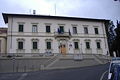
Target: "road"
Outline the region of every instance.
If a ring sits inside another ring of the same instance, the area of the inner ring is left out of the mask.
[[[19,73],[0,73],[0,80],[100,80],[101,77],[104,72],[108,70],[108,68],[109,64],[104,64],[106,65],[100,65],[89,67],[87,67],[72,69],[56,70],[48,70],[33,72],[27,72],[21,73],[23,72]],[[102,77],[105,78],[101,80],[107,80],[107,73]]]

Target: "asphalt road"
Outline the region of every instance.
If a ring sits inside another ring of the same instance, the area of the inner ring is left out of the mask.
[[[100,79],[104,72],[108,70],[108,68],[109,64],[104,64],[106,65],[100,65],[89,67],[80,68],[72,69],[56,70],[50,70],[40,71],[34,72],[18,73],[0,73],[0,80],[100,80]],[[105,78],[101,80],[107,80],[107,73],[104,73],[106,74],[102,77]]]

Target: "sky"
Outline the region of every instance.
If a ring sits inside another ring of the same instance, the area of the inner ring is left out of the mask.
[[[109,0],[0,0],[0,27],[7,27],[7,24],[6,26],[3,20],[2,13],[15,13],[22,14],[20,13],[25,14],[32,14],[32,11],[35,10],[36,10],[36,14],[43,15],[61,16],[75,17],[90,18],[104,19],[108,19],[114,21],[115,24],[117,19],[118,20],[120,21],[120,3],[119,1]]]

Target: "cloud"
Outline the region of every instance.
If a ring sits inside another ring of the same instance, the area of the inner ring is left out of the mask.
[[[120,4],[119,2],[115,2],[112,0],[1,0],[0,5],[0,13],[4,12],[13,13],[32,13],[32,10],[36,10],[37,15],[38,14],[47,15],[51,14],[49,15],[55,15],[55,3],[56,5],[56,15],[59,16],[73,16],[82,17],[99,18],[103,18],[107,19],[116,20],[116,19],[120,20],[120,14],[119,16],[120,10]],[[0,21],[0,26],[4,25],[3,20],[1,23]],[[1,17],[2,19],[2,15],[0,15],[0,19]],[[1,22],[1,19],[0,20]]]

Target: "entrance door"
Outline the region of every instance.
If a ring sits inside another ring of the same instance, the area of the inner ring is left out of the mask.
[[[66,55],[66,45],[64,44],[63,43],[60,47],[61,54]]]

